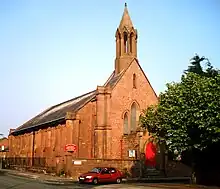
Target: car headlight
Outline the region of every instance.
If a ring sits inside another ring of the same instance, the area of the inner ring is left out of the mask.
[[[93,177],[91,176],[86,176],[87,179],[91,179]]]

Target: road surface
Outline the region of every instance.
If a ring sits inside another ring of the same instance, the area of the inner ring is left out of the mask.
[[[59,189],[87,189],[91,188],[96,189],[139,189],[153,189],[150,187],[149,187],[145,184],[112,184],[96,186],[92,185],[81,184],[65,185],[67,186],[61,185],[53,185],[42,183],[41,181],[25,178],[9,175],[0,172],[0,189]],[[155,189],[159,189],[155,187],[154,187],[152,188]]]

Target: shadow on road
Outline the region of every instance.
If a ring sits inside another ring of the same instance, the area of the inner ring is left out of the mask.
[[[50,184],[44,184],[47,185],[51,185],[49,186],[55,185],[53,186],[57,185],[55,186],[62,188],[66,188],[70,189],[68,188],[75,189],[88,189],[86,188],[90,189],[95,188],[93,189],[98,188],[104,188],[102,187],[107,188],[111,188],[111,185],[115,185],[113,184],[99,184],[95,185],[91,184],[85,184],[73,183],[75,184],[70,185],[72,184],[69,184],[65,185],[67,184],[62,185]]]
[[[5,174],[5,172],[1,171],[0,172],[0,176],[6,175]]]

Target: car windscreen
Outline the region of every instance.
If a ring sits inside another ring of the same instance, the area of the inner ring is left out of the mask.
[[[94,168],[88,172],[92,173],[100,173],[102,169],[103,168]]]

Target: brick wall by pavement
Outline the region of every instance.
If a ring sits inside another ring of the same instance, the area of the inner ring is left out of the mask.
[[[96,167],[106,167],[112,167],[116,168],[124,173],[126,177],[136,178],[140,176],[140,161],[138,160],[134,160],[126,159],[128,160],[116,159],[72,159],[72,165],[68,167],[70,168],[67,170],[66,170],[68,175],[71,175],[74,179],[79,177],[78,176],[81,174],[87,172],[93,168]]]

